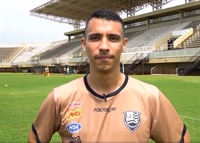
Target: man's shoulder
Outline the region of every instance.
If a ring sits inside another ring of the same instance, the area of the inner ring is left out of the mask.
[[[84,84],[83,77],[81,77],[76,79],[75,79],[69,82],[64,84],[57,87],[55,88],[59,89],[63,89],[64,87],[64,89],[70,87],[72,89],[77,88],[78,85],[83,84]]]
[[[68,96],[75,94],[73,93],[77,93],[77,92],[82,90],[86,88],[83,87],[85,87],[83,79],[83,77],[76,79],[69,82],[65,84],[59,86],[55,88],[54,89],[54,96],[55,98],[59,98],[66,97],[64,98],[70,97]]]
[[[155,86],[149,83],[136,78],[131,76],[129,76],[129,81],[132,85],[132,83],[138,84],[142,86],[148,86],[155,87]]]
[[[155,95],[158,94],[159,89],[154,85],[140,80],[133,77],[129,77],[128,87],[132,89],[138,91],[136,92],[145,93],[150,93]]]

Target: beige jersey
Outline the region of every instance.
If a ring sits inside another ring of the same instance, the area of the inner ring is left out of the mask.
[[[110,94],[102,96],[91,89],[87,82],[86,77],[77,79],[54,89],[45,100],[40,109],[38,115],[33,123],[32,128],[37,137],[38,142],[46,143],[50,141],[53,134],[57,131],[60,135],[63,143],[138,143],[147,143],[150,138],[159,143],[182,143],[184,134],[186,129],[182,121],[175,110],[165,96],[154,86],[140,81],[131,77],[126,76],[126,78],[122,86],[114,92]]]

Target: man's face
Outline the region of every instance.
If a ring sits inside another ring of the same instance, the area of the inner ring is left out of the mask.
[[[102,71],[106,72],[115,70],[119,70],[119,65],[121,53],[125,50],[127,42],[127,40],[123,35],[123,31],[121,23],[114,21],[102,19],[92,18],[88,24],[88,25],[85,38],[82,38],[82,46],[83,48],[86,52],[90,61],[90,64],[91,70]]]

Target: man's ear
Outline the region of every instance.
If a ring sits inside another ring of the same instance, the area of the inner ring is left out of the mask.
[[[86,39],[84,37],[81,39],[81,43],[83,51],[86,51]]]
[[[124,38],[123,43],[123,52],[125,52],[128,40],[127,38]]]

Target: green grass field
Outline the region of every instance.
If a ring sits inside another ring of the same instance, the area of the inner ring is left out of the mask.
[[[20,73],[0,73],[0,143],[23,143],[27,142],[27,134],[41,104],[50,91],[55,87],[70,81],[79,77],[84,75],[74,75],[66,76],[59,74],[55,74],[47,78],[43,75],[39,75]],[[141,75],[139,76],[133,76],[136,78],[146,82],[157,86],[164,93],[174,106],[185,123],[188,128],[191,138],[191,143],[200,143],[200,76],[159,76]],[[55,134],[52,139],[50,143],[60,142],[59,134]],[[9,86],[4,86],[7,84]]]

